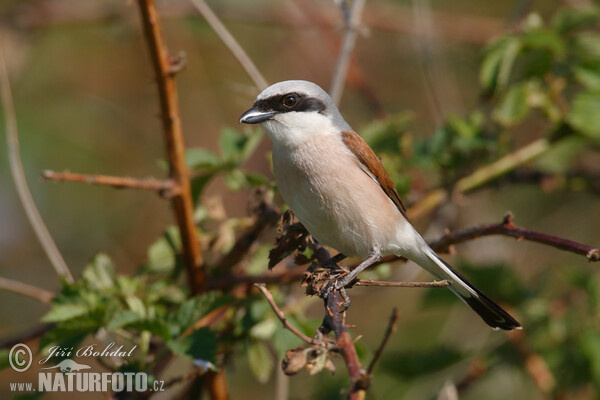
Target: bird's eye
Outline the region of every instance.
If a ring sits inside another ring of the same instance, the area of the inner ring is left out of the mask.
[[[290,108],[294,107],[297,103],[297,97],[293,95],[289,95],[285,97],[283,101],[283,105],[288,108]]]

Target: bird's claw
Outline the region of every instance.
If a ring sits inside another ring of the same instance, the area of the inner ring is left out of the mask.
[[[321,292],[321,298],[326,299],[329,295],[331,293],[338,290],[340,291],[341,299],[337,306],[339,312],[341,313],[345,311],[349,308],[351,301],[345,290],[344,286],[337,279],[331,281],[327,283]]]

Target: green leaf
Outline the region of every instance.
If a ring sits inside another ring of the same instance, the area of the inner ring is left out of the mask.
[[[272,355],[266,345],[262,341],[252,340],[248,346],[247,352],[249,367],[257,379],[261,383],[266,383],[269,379],[273,370],[274,362]]]
[[[565,41],[559,35],[552,31],[544,29],[524,33],[521,37],[521,45],[527,50],[542,50],[549,51],[554,57],[554,58],[559,60],[565,57],[566,51]]]
[[[168,326],[164,321],[157,319],[145,319],[145,320],[130,322],[127,326],[127,330],[134,330],[140,332],[146,331],[151,333],[167,341],[171,340],[172,336]]]
[[[595,63],[600,62],[600,34],[588,32],[586,32],[577,35],[574,40],[572,48],[574,54],[582,60],[587,63]]]
[[[142,321],[143,317],[139,314],[130,310],[125,310],[115,314],[109,322],[107,326],[107,331],[113,331],[120,328],[124,327],[134,322]]]
[[[527,86],[524,84],[520,84],[511,87],[503,97],[499,105],[494,109],[493,118],[499,123],[505,127],[510,127],[515,125],[520,122],[526,117],[530,110],[527,98],[528,96]]]
[[[600,338],[596,332],[592,331],[587,331],[580,337],[580,345],[582,353],[586,357],[590,367],[590,373],[592,377],[592,381],[599,385],[600,385]]]
[[[217,340],[215,334],[207,327],[203,327],[192,332],[190,335],[168,342],[168,346],[174,353],[196,359],[208,360],[214,362],[215,358],[215,353],[217,349]]]
[[[596,90],[600,90],[600,64],[596,64],[592,65],[580,65],[573,67],[573,73],[576,80],[582,85],[588,89]]]
[[[553,18],[551,24],[553,28],[561,34],[565,34],[570,33],[576,30],[591,28],[598,22],[599,13],[597,7],[591,5],[583,7],[566,7],[556,13]]]
[[[102,290],[114,288],[114,267],[111,259],[104,253],[98,253],[84,269],[82,273],[82,277],[90,287]]]
[[[149,247],[147,256],[149,261],[146,264],[146,270],[151,273],[160,274],[167,274],[173,271],[176,263],[176,257],[173,248],[165,236],[160,238]]]
[[[572,108],[569,113],[568,117],[568,121],[571,126],[583,134],[596,140],[600,140],[600,91],[596,90],[597,91],[584,91],[580,93],[574,98]]]
[[[234,129],[230,128],[225,128],[221,131],[220,140],[220,146],[223,157],[227,160],[238,160],[240,157],[248,138],[241,133]]]
[[[506,36],[493,43],[486,49],[479,76],[481,84],[488,90],[492,92],[504,89],[508,83],[513,66],[516,59],[522,48],[522,44],[517,36]]]
[[[197,201],[207,185],[216,174],[214,173],[209,173],[197,176],[196,176],[191,179],[191,186],[192,196],[195,202]]]
[[[225,128],[221,131],[220,142],[220,146],[223,157],[226,160],[234,163],[239,164],[246,160],[253,152],[261,141],[263,135],[262,130],[258,129],[253,130],[247,133],[243,133],[231,128]]]
[[[185,158],[187,166],[191,169],[196,169],[215,168],[219,166],[221,162],[220,158],[215,154],[203,148],[192,148],[186,150],[185,154]]]
[[[0,349],[0,371],[6,368],[10,365],[9,360],[9,354],[10,350],[6,349]]]
[[[249,186],[255,186],[270,185],[271,183],[270,179],[268,178],[264,175],[258,172],[252,171],[243,171],[244,176],[246,181]]]
[[[274,318],[268,318],[258,323],[251,328],[250,333],[251,336],[257,339],[270,340],[279,326],[280,322]]]
[[[66,321],[76,317],[80,316],[89,312],[89,308],[83,305],[70,303],[71,304],[57,304],[53,305],[51,310],[42,318],[42,322],[49,322],[47,323]]]
[[[376,120],[360,130],[360,134],[377,154],[387,152],[397,154],[401,152],[401,139],[414,119],[412,113],[402,112],[381,120]]]

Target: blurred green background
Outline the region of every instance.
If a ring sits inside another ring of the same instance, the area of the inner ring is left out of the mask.
[[[0,42],[9,66],[20,135],[22,159],[31,191],[53,237],[75,276],[98,251],[109,253],[121,273],[132,273],[146,258],[147,249],[173,220],[168,203],[151,193],[81,184],[43,182],[40,177],[43,169],[139,177],[164,176],[164,150],[153,75],[135,4],[127,1],[3,0],[0,6]],[[522,367],[524,361],[505,334],[490,331],[467,307],[447,293],[424,289],[354,289],[348,319],[369,357],[380,342],[392,307],[400,310],[399,326],[375,374],[368,399],[432,399],[446,380],[458,381],[480,362],[491,370],[461,393],[461,399],[492,399],[597,398],[600,374],[599,314],[593,293],[599,292],[597,266],[578,256],[540,245],[495,236],[457,246],[455,256],[444,256],[480,284],[482,289],[510,304],[526,300],[525,335],[537,321],[532,317],[557,308],[557,318],[543,327],[527,346],[539,352],[562,390],[544,392]],[[358,133],[376,118],[406,111],[412,112],[411,135],[418,139],[431,137],[443,117],[453,114],[465,116],[480,102],[483,92],[478,78],[484,45],[499,34],[512,28],[532,10],[547,21],[564,2],[556,0],[486,2],[470,0],[395,1],[375,0],[367,2],[363,16],[364,26],[354,52],[355,63],[339,109]],[[343,29],[340,11],[333,1],[227,1],[209,2],[270,83],[288,79],[308,79],[328,89]],[[220,129],[237,126],[238,116],[250,106],[258,91],[212,29],[186,0],[157,1],[169,49],[186,53],[187,66],[177,77],[186,145],[217,151]],[[499,222],[507,209],[513,212],[519,225],[594,246],[600,242],[600,203],[597,191],[550,189],[539,184],[516,184],[483,189],[443,206],[430,221],[418,222],[425,238],[436,238],[445,231],[478,223]],[[10,177],[4,140],[0,141],[0,275],[55,291],[60,284],[27,222]],[[0,338],[11,338],[37,325],[49,306],[12,293],[0,292]],[[302,374],[290,379],[289,399],[337,398],[346,381],[346,370],[341,363],[335,376],[324,373],[312,378]],[[272,398],[275,376],[259,384],[241,356],[228,363],[227,372],[232,398]],[[221,198],[229,216],[247,216],[247,190],[231,193],[219,177],[211,182],[203,196]],[[510,146],[516,148],[539,138],[547,124],[535,115],[511,131]],[[600,156],[595,148],[581,150],[569,163],[600,176]],[[266,138],[244,167],[271,176],[267,155],[271,144]],[[391,266],[393,280],[429,279],[413,265]],[[11,369],[0,371],[0,396],[10,397],[6,385],[18,377]],[[322,309],[316,300],[308,315],[319,319]],[[407,199],[415,199],[427,189],[416,185]],[[430,27],[419,25],[418,12],[426,12]],[[297,299],[303,296],[296,286],[288,294]],[[498,347],[499,351],[481,357],[481,351]],[[509,286],[503,290],[493,286],[497,281]],[[549,157],[539,165],[554,165]],[[413,167],[412,176],[419,176],[418,168]],[[438,95],[432,101],[431,86]]]

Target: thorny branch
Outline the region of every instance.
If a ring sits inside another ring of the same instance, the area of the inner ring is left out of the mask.
[[[333,331],[336,339],[336,343],[347,367],[351,385],[348,397],[351,400],[357,400],[365,398],[366,391],[370,384],[370,378],[367,372],[360,362],[356,351],[355,344],[350,335],[345,323],[345,313],[338,312],[338,307],[343,301],[340,291],[334,291],[328,295],[325,301],[325,318],[321,329],[325,334],[329,331]]]
[[[181,234],[184,259],[186,265],[190,287],[193,293],[201,292],[204,288],[205,282],[205,272],[202,266],[203,260],[193,216],[193,203],[188,169],[185,163],[183,135],[179,110],[177,91],[172,66],[172,62],[164,40],[157,12],[153,0],[138,0],[142,22],[154,69],[158,89],[163,127],[171,178],[176,184],[176,194],[172,199],[174,210]]]

